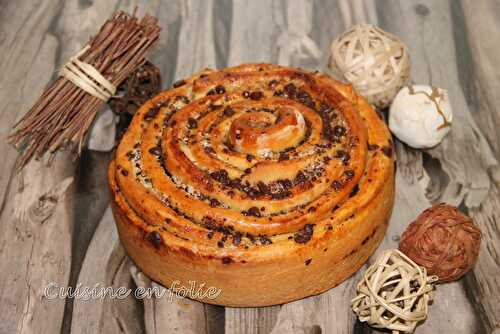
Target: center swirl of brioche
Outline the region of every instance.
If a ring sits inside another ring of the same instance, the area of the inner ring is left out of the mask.
[[[306,124],[303,116],[300,112],[289,107],[281,107],[274,114],[272,110],[258,111],[251,111],[244,114],[235,119],[232,123],[229,132],[229,139],[235,150],[241,153],[250,154],[260,157],[264,157],[270,153],[278,153],[299,144],[304,138],[306,131]]]

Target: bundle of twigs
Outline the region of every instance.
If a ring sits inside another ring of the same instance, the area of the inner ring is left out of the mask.
[[[106,99],[95,97],[65,78],[61,76],[50,85],[34,105],[22,119],[14,125],[13,132],[9,137],[9,141],[22,151],[17,161],[18,170],[25,166],[33,157],[40,158],[48,151],[51,159],[57,150],[62,147],[73,144],[79,155],[87,132],[100,108],[106,103]],[[141,65],[145,62],[145,57],[147,52],[158,38],[160,29],[155,18],[146,14],[140,21],[137,16],[118,11],[103,25],[98,34],[89,41],[88,45],[78,57],[80,61],[91,65],[110,83],[116,87]],[[94,79],[93,83],[99,85]]]

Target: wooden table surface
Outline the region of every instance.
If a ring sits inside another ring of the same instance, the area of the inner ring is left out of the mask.
[[[453,333],[460,334],[500,332],[500,201],[499,196],[500,168],[498,164],[500,153],[500,74],[497,63],[500,58],[500,3],[496,0],[421,0],[417,1],[333,0],[302,1],[296,0],[169,0],[129,1],[53,0],[5,0],[0,3],[0,133],[4,139],[14,122],[28,109],[54,75],[54,71],[79,49],[107,18],[117,9],[132,10],[137,4],[140,14],[147,12],[157,15],[163,30],[152,60],[161,70],[165,86],[205,67],[224,67],[245,62],[269,62],[322,70],[326,67],[329,45],[334,37],[354,23],[373,23],[399,36],[408,46],[411,53],[413,82],[433,85],[448,89],[454,112],[452,131],[442,144],[431,150],[413,150],[397,142],[398,171],[396,203],[388,232],[378,251],[397,246],[398,237],[413,218],[432,203],[442,201],[456,205],[473,217],[483,233],[480,256],[475,268],[460,281],[438,286],[428,319],[417,329],[417,333]],[[76,162],[68,152],[61,152],[50,166],[45,161],[31,162],[20,175],[12,170],[17,152],[3,140],[0,144],[0,211],[0,333],[246,333],[369,333],[375,330],[356,321],[349,305],[362,270],[341,285],[321,295],[283,305],[264,308],[223,308],[186,300],[150,299],[138,300],[130,296],[124,299],[84,300],[76,298],[52,299],[44,296],[44,289],[51,281],[58,286],[150,287],[155,285],[134,266],[119,243],[108,203],[105,173],[114,141],[116,120],[109,111],[102,113],[91,132],[89,146]]]

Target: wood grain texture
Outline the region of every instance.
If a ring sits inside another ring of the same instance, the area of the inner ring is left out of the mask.
[[[38,3],[22,0],[0,3],[0,44],[6,51],[0,54],[0,99],[0,135],[5,136],[14,122],[32,104],[58,67],[81,47],[103,22],[117,9],[132,11],[137,4],[139,15],[149,12],[157,16],[163,29],[152,60],[161,70],[165,85],[207,67],[224,67],[246,62],[268,62],[326,70],[330,41],[352,24],[370,22],[398,35],[409,47],[412,60],[412,78],[415,83],[428,83],[448,89],[455,113],[452,131],[441,145],[431,150],[417,151],[397,142],[398,167],[396,203],[388,232],[379,250],[397,246],[398,238],[409,222],[431,203],[442,201],[458,205],[472,216],[483,232],[480,256],[475,269],[459,282],[438,286],[428,320],[417,329],[417,333],[477,333],[499,331],[500,325],[500,215],[500,169],[498,163],[500,151],[500,113],[498,92],[500,84],[496,63],[500,55],[500,48],[494,36],[500,33],[499,6],[496,0],[461,1],[331,0],[257,0],[253,1],[209,0],[151,0],[67,1],[49,0]],[[284,305],[265,308],[222,308],[187,300],[134,299],[94,301],[45,299],[42,290],[49,281],[62,286],[92,286],[157,287],[134,266],[119,243],[109,209],[104,174],[114,137],[114,120],[103,114],[92,129],[90,147],[103,153],[87,150],[75,165],[69,153],[59,154],[51,168],[44,162],[33,162],[17,177],[12,170],[16,152],[1,140],[0,216],[0,333],[62,332],[89,333],[268,333],[370,333],[372,329],[357,322],[349,306],[360,272],[336,288],[320,295]]]
[[[469,80],[463,79],[466,97],[474,118],[498,159],[500,158],[500,137],[498,133],[500,126],[500,99],[497,92],[500,85],[500,76],[498,75],[497,60],[500,56],[500,49],[491,36],[497,36],[500,32],[500,25],[497,17],[500,12],[500,4],[496,1],[483,0],[476,2],[473,7],[471,2],[461,1],[461,5],[454,3],[454,11],[457,24],[464,20],[461,30],[468,39],[462,39],[464,45],[462,49],[462,64],[469,64]],[[500,333],[500,193],[500,168],[498,164],[490,167],[489,171],[493,182],[487,197],[479,207],[470,209],[471,216],[477,221],[482,223],[483,242],[481,246],[481,253],[488,256],[481,256],[472,274],[466,277],[467,284],[474,293],[470,293],[479,307],[479,313],[490,329]]]
[[[454,114],[454,120],[451,133],[438,147],[425,152],[431,156],[424,156],[423,165],[427,175],[423,178],[429,200],[434,201],[443,201],[469,209],[473,212],[477,211],[479,206],[490,199],[494,184],[487,170],[499,166],[490,145],[473,117],[462,88],[464,78],[460,74],[459,60],[461,56],[458,52],[468,47],[461,34],[454,34],[453,25],[460,22],[456,17],[455,2],[422,1],[417,5],[406,2],[395,2],[387,2],[387,8],[378,8],[381,26],[398,34],[409,46],[413,64],[412,79],[418,83],[426,83],[446,88],[452,102]],[[497,259],[499,240],[498,233],[492,234],[487,231],[498,231],[498,226],[494,219],[489,219],[480,214],[472,215],[483,232],[482,248],[487,250],[481,252],[477,266],[471,274],[482,285],[492,287],[491,294],[485,296],[477,286],[468,290],[485,316],[492,320],[487,323],[489,330],[493,330],[498,319],[498,309],[494,305],[498,305],[498,292],[500,288],[498,280],[498,262],[490,259]],[[461,287],[457,287],[455,297]],[[452,39],[445,36],[457,36]],[[445,285],[446,289],[450,289],[450,285]],[[493,215],[490,210],[487,215]]]

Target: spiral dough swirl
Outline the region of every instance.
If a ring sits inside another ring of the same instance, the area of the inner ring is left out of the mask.
[[[226,265],[251,263],[294,252],[317,239],[328,245],[331,238],[358,214],[369,215],[364,210],[384,193],[385,185],[393,182],[393,149],[389,134],[383,122],[368,104],[354,93],[351,87],[343,85],[322,74],[268,64],[250,64],[218,71],[206,70],[190,78],[175,83],[173,88],[162,93],[148,102],[139,110],[122,139],[110,168],[110,183],[117,220],[125,219],[141,229],[148,243],[158,250],[162,247],[190,253],[192,257],[205,257]],[[384,205],[392,207],[392,190]]]

